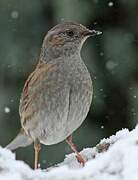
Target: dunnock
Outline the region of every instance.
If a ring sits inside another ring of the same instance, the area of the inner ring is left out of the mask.
[[[35,170],[38,166],[38,159],[40,148],[40,143],[47,145],[50,145],[58,143],[64,140],[70,145],[72,149],[76,154],[77,160],[84,165],[85,161],[76,149],[75,145],[72,141],[72,134],[82,123],[85,119],[90,107],[92,99],[92,83],[90,75],[84,63],[81,58],[80,53],[83,44],[88,37],[100,34],[100,31],[90,30],[83,26],[83,25],[71,22],[64,22],[53,27],[47,34],[44,39],[43,44],[41,50],[39,61],[37,65],[35,70],[31,73],[26,82],[24,86],[20,101],[19,112],[20,113],[21,125],[22,127],[20,132],[17,136],[7,147],[8,149],[13,150],[19,147],[23,147],[28,145],[34,142],[35,156]]]

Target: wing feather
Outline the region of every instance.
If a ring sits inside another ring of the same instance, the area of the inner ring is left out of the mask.
[[[43,83],[45,80],[47,75],[54,70],[55,70],[56,66],[55,64],[39,64],[36,68],[30,75],[27,80],[24,86],[20,101],[19,111],[21,118],[21,124],[24,126],[27,120],[28,121],[34,114],[34,113],[38,111],[38,99],[40,96],[42,91],[45,90],[46,92],[47,84],[48,83]]]

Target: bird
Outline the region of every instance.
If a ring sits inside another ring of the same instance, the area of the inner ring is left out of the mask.
[[[98,35],[102,32],[94,30],[87,29],[84,25],[74,22],[63,22],[58,24],[48,31],[48,32],[44,38],[42,45],[38,62],[33,72],[29,76],[24,85],[20,100],[19,107],[19,112],[21,124],[21,128],[17,136],[6,147],[7,149],[14,150],[20,147],[25,147],[33,143],[34,143],[35,158],[34,161],[34,169],[38,169],[40,151],[41,149],[41,144],[47,145],[51,145],[59,143],[65,140],[68,143],[75,154],[77,159],[80,164],[84,165],[86,161],[78,151],[76,146],[73,142],[72,137],[73,132],[80,127],[80,126],[86,118],[91,105],[93,94],[93,86],[90,74],[85,64],[81,57],[81,50],[84,43],[88,37]]]

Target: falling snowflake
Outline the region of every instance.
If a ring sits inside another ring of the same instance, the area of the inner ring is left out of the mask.
[[[19,12],[15,10],[11,12],[11,16],[13,19],[17,19],[19,16]]]
[[[100,52],[100,56],[104,56],[104,53],[102,52]]]
[[[5,113],[9,113],[10,112],[10,108],[9,107],[5,107],[4,110]]]
[[[132,115],[135,116],[137,115],[136,112],[133,112]]]
[[[111,0],[108,4],[109,7],[112,7],[114,4]]]
[[[106,64],[106,68],[109,70],[113,70],[118,64],[113,61],[107,61]]]
[[[92,24],[97,25],[97,22],[96,21]]]

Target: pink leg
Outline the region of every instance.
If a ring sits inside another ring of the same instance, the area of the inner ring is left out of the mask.
[[[40,145],[39,141],[35,141],[34,143],[35,155],[34,169],[38,169],[38,167],[39,155],[41,148],[41,143]]]
[[[76,153],[76,157],[79,163],[80,163],[84,166],[85,165],[85,161],[82,156],[81,156],[77,150],[77,149],[76,145],[72,142],[72,135],[68,136],[70,137],[67,137],[66,141],[70,146],[74,153],[75,152]]]

